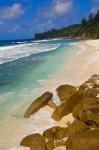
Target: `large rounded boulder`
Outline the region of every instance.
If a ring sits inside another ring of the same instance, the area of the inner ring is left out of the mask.
[[[31,150],[45,150],[45,146],[46,142],[45,138],[41,135],[39,134],[32,134],[28,136],[27,136],[21,141],[20,145],[25,147],[29,147],[30,149]]]
[[[59,97],[61,101],[65,101],[69,99],[71,95],[72,96],[77,90],[76,87],[72,86],[73,85],[69,85],[65,84],[67,85],[62,85],[57,88],[56,90]]]

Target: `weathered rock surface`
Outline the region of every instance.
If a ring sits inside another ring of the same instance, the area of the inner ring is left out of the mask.
[[[87,97],[91,97],[95,98],[99,93],[99,88],[94,88],[96,87],[89,89],[88,88],[85,92],[85,96]]]
[[[82,99],[84,100],[73,109],[73,115],[76,119],[77,118],[82,121],[86,123],[86,124],[99,126],[99,103],[97,103],[96,99],[92,97],[88,97],[84,99]]]
[[[46,130],[43,132],[43,136],[50,140],[51,139],[56,139],[58,137],[56,136],[58,131],[59,131],[61,127],[56,126],[51,128],[50,128]]]
[[[57,121],[59,120],[66,115],[70,113],[72,113],[74,118],[75,118],[74,122],[65,127],[60,127],[56,126],[48,129],[43,132],[43,136],[39,135],[41,134],[36,134],[30,135],[24,138],[21,143],[22,146],[30,147],[30,150],[52,150],[57,149],[58,146],[65,146],[63,147],[67,149],[65,150],[99,150],[99,75],[96,74],[90,77],[85,83],[80,86],[78,90],[73,86],[69,85],[63,85],[58,87],[57,89],[57,93],[62,103],[62,104],[57,107],[53,102],[52,99],[52,94],[48,92],[45,93],[40,97],[35,100],[26,112],[25,117],[28,117],[44,106],[48,105],[56,110],[52,113],[52,118]]]
[[[36,112],[41,108],[47,105],[48,103],[52,98],[53,94],[49,92],[45,92],[44,94],[39,97],[34,101],[33,102],[28,109],[25,114],[24,117],[28,118],[29,117]]]
[[[98,87],[99,89],[99,75],[95,74],[91,76],[85,83],[80,86],[80,89],[86,90],[93,87],[94,89],[94,87]]]
[[[57,109],[53,112],[52,117],[53,119],[58,121],[61,120],[62,117],[72,112],[73,108],[82,101],[82,100],[84,96],[83,92],[84,91],[80,90],[78,91],[74,94],[66,101],[56,108]]]
[[[57,133],[60,128],[60,127],[55,126],[55,127],[50,128],[46,130],[43,132],[43,136],[47,139],[46,148],[48,150],[53,150],[55,146],[54,143],[57,138]]]
[[[75,134],[88,130],[89,128],[85,123],[76,119],[77,120],[73,120],[75,121],[67,127],[67,133],[66,133],[68,137]]]
[[[38,134],[32,134],[28,136],[27,136],[21,141],[20,145],[23,146],[31,148],[29,149],[32,150],[45,150],[45,145],[46,141],[44,137],[42,135]]]
[[[99,127],[99,114],[92,113],[91,111],[86,111],[88,112],[84,112],[79,115],[80,120],[84,122],[88,125],[93,125],[94,127],[94,125],[98,127]]]
[[[78,134],[72,135],[74,136],[69,137],[66,143],[67,147],[66,145],[66,150],[99,150],[99,129],[95,130],[94,130],[83,132]]]
[[[77,90],[77,88],[71,85],[63,85],[59,86],[56,90],[59,97],[61,101],[65,101],[69,99],[71,95],[72,96]]]
[[[76,120],[67,127],[63,127],[59,128],[59,130],[57,132],[56,136],[58,140],[61,140],[72,135],[85,131],[89,129],[89,127],[84,123],[83,122],[76,119]]]

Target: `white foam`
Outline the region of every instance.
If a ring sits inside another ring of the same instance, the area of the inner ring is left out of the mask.
[[[28,41],[24,41],[26,42],[16,42],[19,44],[28,43]]]
[[[30,148],[19,146],[15,146],[12,148],[8,150],[30,150]]]
[[[30,56],[32,54],[40,53],[50,51],[57,49],[60,45],[58,44],[40,44],[30,43],[28,44],[23,44],[11,46],[0,47],[0,64],[2,64],[6,62],[12,61],[20,58]]]
[[[55,38],[53,39],[48,39],[38,40],[34,40],[31,42],[46,42],[53,41],[64,40],[60,38]]]

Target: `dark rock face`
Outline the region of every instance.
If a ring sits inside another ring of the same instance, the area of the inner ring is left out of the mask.
[[[67,142],[66,143],[67,146],[66,147],[67,150],[99,150],[99,129],[95,130],[92,130],[80,133],[72,136],[68,138]]]
[[[74,107],[81,102],[84,96],[83,91],[80,90],[78,91],[74,94],[66,101],[61,105],[57,107],[57,108],[53,113],[52,117],[53,119],[58,121],[63,117],[68,114],[71,113]]]
[[[32,150],[45,150],[45,144],[46,142],[44,137],[39,134],[33,134],[28,136],[27,136],[21,141],[20,145],[23,146],[31,148],[29,149]]]
[[[75,87],[71,85],[63,85],[59,86],[56,90],[59,97],[61,101],[67,101],[70,97],[71,96],[77,91],[76,87]]]
[[[48,103],[52,98],[53,94],[49,92],[47,92],[45,93],[39,97],[34,101],[33,102],[30,106],[26,112],[24,116],[25,118],[29,118],[30,116],[36,112],[41,108],[47,105]]]

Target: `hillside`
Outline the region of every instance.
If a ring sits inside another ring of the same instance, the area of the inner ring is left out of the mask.
[[[91,13],[89,15],[87,19],[82,19],[81,22],[82,23],[71,25],[70,26],[59,29],[53,29],[46,32],[40,33],[35,34],[34,40],[35,38],[36,40],[43,39],[58,38],[70,38],[85,39],[95,39],[99,38],[99,11],[97,11],[97,13],[95,15]]]

